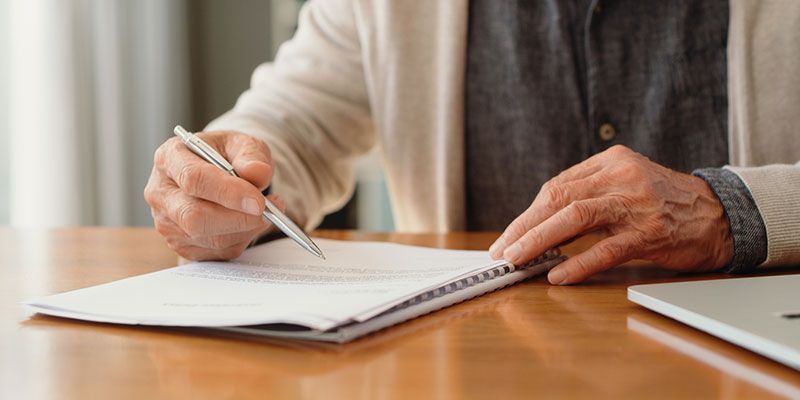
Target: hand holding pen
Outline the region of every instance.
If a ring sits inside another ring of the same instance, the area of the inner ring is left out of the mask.
[[[156,151],[153,170],[145,190],[145,198],[151,207],[156,228],[167,240],[170,247],[183,257],[194,260],[231,259],[240,255],[253,239],[265,232],[270,226],[262,215],[267,208],[267,201],[260,192],[269,185],[273,170],[270,150],[263,141],[238,132],[211,132],[191,136],[205,140],[209,148],[216,149],[225,156],[238,177],[232,175],[198,155],[177,137],[167,141]],[[272,195],[268,198],[276,205],[270,214],[277,215],[282,204],[278,198]]]

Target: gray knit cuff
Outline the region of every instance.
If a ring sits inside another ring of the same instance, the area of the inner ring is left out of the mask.
[[[722,205],[730,226],[733,243],[733,257],[731,261],[722,271],[729,273],[742,273],[751,272],[767,258],[767,238],[765,225],[751,194],[740,178],[734,173],[728,170],[719,168],[696,169],[692,174],[705,180],[711,187],[719,199]]]

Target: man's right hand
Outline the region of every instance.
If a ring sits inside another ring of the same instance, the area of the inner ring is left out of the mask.
[[[261,191],[269,185],[272,175],[273,167],[269,148],[262,140],[237,132],[202,132],[197,135],[215,149],[232,164],[239,177],[231,176],[194,154],[177,138],[171,138],[159,147],[155,153],[153,170],[144,191],[144,197],[151,208],[156,230],[165,237],[169,246],[180,255],[191,260],[224,260],[238,257],[255,237],[266,231],[271,225],[260,217],[266,205]],[[271,197],[278,207],[285,208],[278,198]]]

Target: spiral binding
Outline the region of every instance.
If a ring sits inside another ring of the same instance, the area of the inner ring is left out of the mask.
[[[541,263],[555,259],[561,255],[559,249],[553,249],[548,251],[543,255],[532,260],[526,264],[519,266],[515,266],[511,264],[504,264],[476,275],[466,277],[443,286],[423,293],[403,302],[393,307],[384,313],[388,313],[419,304],[454,292],[507,274],[514,271],[527,269]]]

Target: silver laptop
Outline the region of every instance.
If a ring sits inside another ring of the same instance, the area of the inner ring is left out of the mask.
[[[645,307],[787,365],[800,371],[800,274],[775,276],[642,285],[628,287],[628,299]]]

